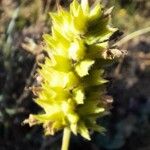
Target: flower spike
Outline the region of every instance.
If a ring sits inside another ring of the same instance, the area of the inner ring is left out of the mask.
[[[45,44],[44,50],[48,53],[48,57],[45,59],[45,63],[41,64],[41,68],[37,70],[42,79],[40,89],[35,100],[36,103],[43,108],[43,114],[30,114],[29,118],[24,121],[25,123],[29,123],[30,126],[37,124],[43,124],[45,135],[52,135],[66,127],[72,131],[75,135],[79,134],[90,141],[89,129],[91,130],[103,132],[105,130],[96,123],[97,118],[103,115],[107,109],[106,101],[104,101],[105,89],[105,83],[107,82],[104,78],[104,67],[112,60],[116,59],[116,51],[112,51],[112,56],[108,56],[108,40],[115,31],[115,29],[109,26],[110,19],[110,15],[105,14],[102,9],[102,5],[98,3],[91,10],[89,6],[88,0],[81,0],[81,4],[76,0],[74,0],[70,5],[70,10],[66,10],[61,8],[55,13],[50,13],[52,21],[51,34],[44,34],[43,37]],[[105,42],[98,42],[103,41]]]

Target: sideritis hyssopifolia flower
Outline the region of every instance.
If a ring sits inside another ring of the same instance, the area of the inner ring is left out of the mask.
[[[82,0],[80,5],[77,0],[73,0],[68,11],[60,7],[56,13],[50,13],[52,20],[51,34],[44,34],[43,36],[45,44],[44,49],[49,55],[45,59],[45,63],[40,65],[42,67],[38,70],[38,74],[42,77],[41,86],[41,90],[37,94],[36,103],[43,108],[44,112],[41,114],[30,114],[29,118],[24,121],[25,123],[29,123],[30,126],[37,124],[43,124],[45,135],[52,135],[61,130],[67,127],[70,130],[76,135],[79,134],[90,141],[89,130],[100,131],[100,132],[104,129],[96,123],[97,118],[103,116],[107,108],[104,98],[105,92],[105,83],[107,82],[104,78],[104,67],[109,63],[113,62],[113,60],[121,55],[120,50],[108,49],[108,40],[110,37],[117,29],[110,27],[110,10],[105,12],[100,3],[95,3],[93,7],[90,8],[87,0]]]

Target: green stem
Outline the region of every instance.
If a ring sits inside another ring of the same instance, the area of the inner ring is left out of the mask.
[[[69,146],[69,144],[71,133],[70,129],[66,127],[65,129],[64,127],[63,137],[61,150],[68,150]]]
[[[141,34],[145,34],[149,32],[150,32],[150,27],[149,27],[142,29],[134,32],[126,36],[116,43],[114,45],[120,46],[132,39],[137,37],[138,36],[143,35]]]

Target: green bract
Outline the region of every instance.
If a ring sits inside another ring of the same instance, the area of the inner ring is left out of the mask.
[[[97,131],[102,131],[103,128],[96,124],[96,119],[104,114],[107,107],[104,101],[103,97],[105,93],[105,88],[104,84],[107,82],[104,78],[104,71],[103,67],[113,59],[115,55],[111,56],[107,54],[108,43],[107,40],[116,29],[109,27],[110,18],[110,14],[104,12],[100,3],[98,3],[90,10],[87,0],[82,0],[80,4],[75,0],[71,3],[69,11],[59,8],[58,13],[50,13],[52,20],[52,35],[44,34],[43,36],[45,44],[44,48],[49,57],[46,58],[45,62],[38,71],[39,74],[42,78],[41,88],[35,101],[39,105],[44,109],[44,114],[30,115],[28,120],[27,118],[24,123],[29,123],[31,126],[37,124],[43,124],[46,135],[52,135],[56,132],[66,127],[68,127],[76,136],[77,132],[87,139],[90,139],[89,130],[90,129]],[[107,42],[100,42],[105,41]]]

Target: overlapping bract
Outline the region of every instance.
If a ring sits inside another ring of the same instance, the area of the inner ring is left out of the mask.
[[[41,89],[38,93],[38,97],[34,101],[44,109],[44,113],[37,115],[30,115],[28,119],[24,121],[28,123],[32,126],[36,124],[43,124],[44,129],[46,135],[50,134],[51,135],[65,127],[69,127],[71,131],[75,134],[80,133],[85,139],[90,139],[89,130],[90,129],[98,131],[102,131],[104,129],[96,124],[96,119],[101,116],[105,113],[106,106],[103,101],[103,96],[105,93],[105,89],[104,84],[107,82],[104,78],[103,72],[103,67],[107,62],[107,58],[106,54],[108,43],[106,42],[100,42],[108,39],[112,34],[116,30],[109,26],[110,16],[108,13],[104,13],[102,7],[98,2],[91,10],[87,0],[82,0],[80,4],[75,0],[71,3],[69,11],[59,8],[58,12],[54,13],[50,13],[52,20],[52,35],[46,34],[43,36],[45,44],[44,50],[48,52],[49,57],[45,59],[45,63],[41,65],[41,69],[38,70],[39,75],[42,77]]]

